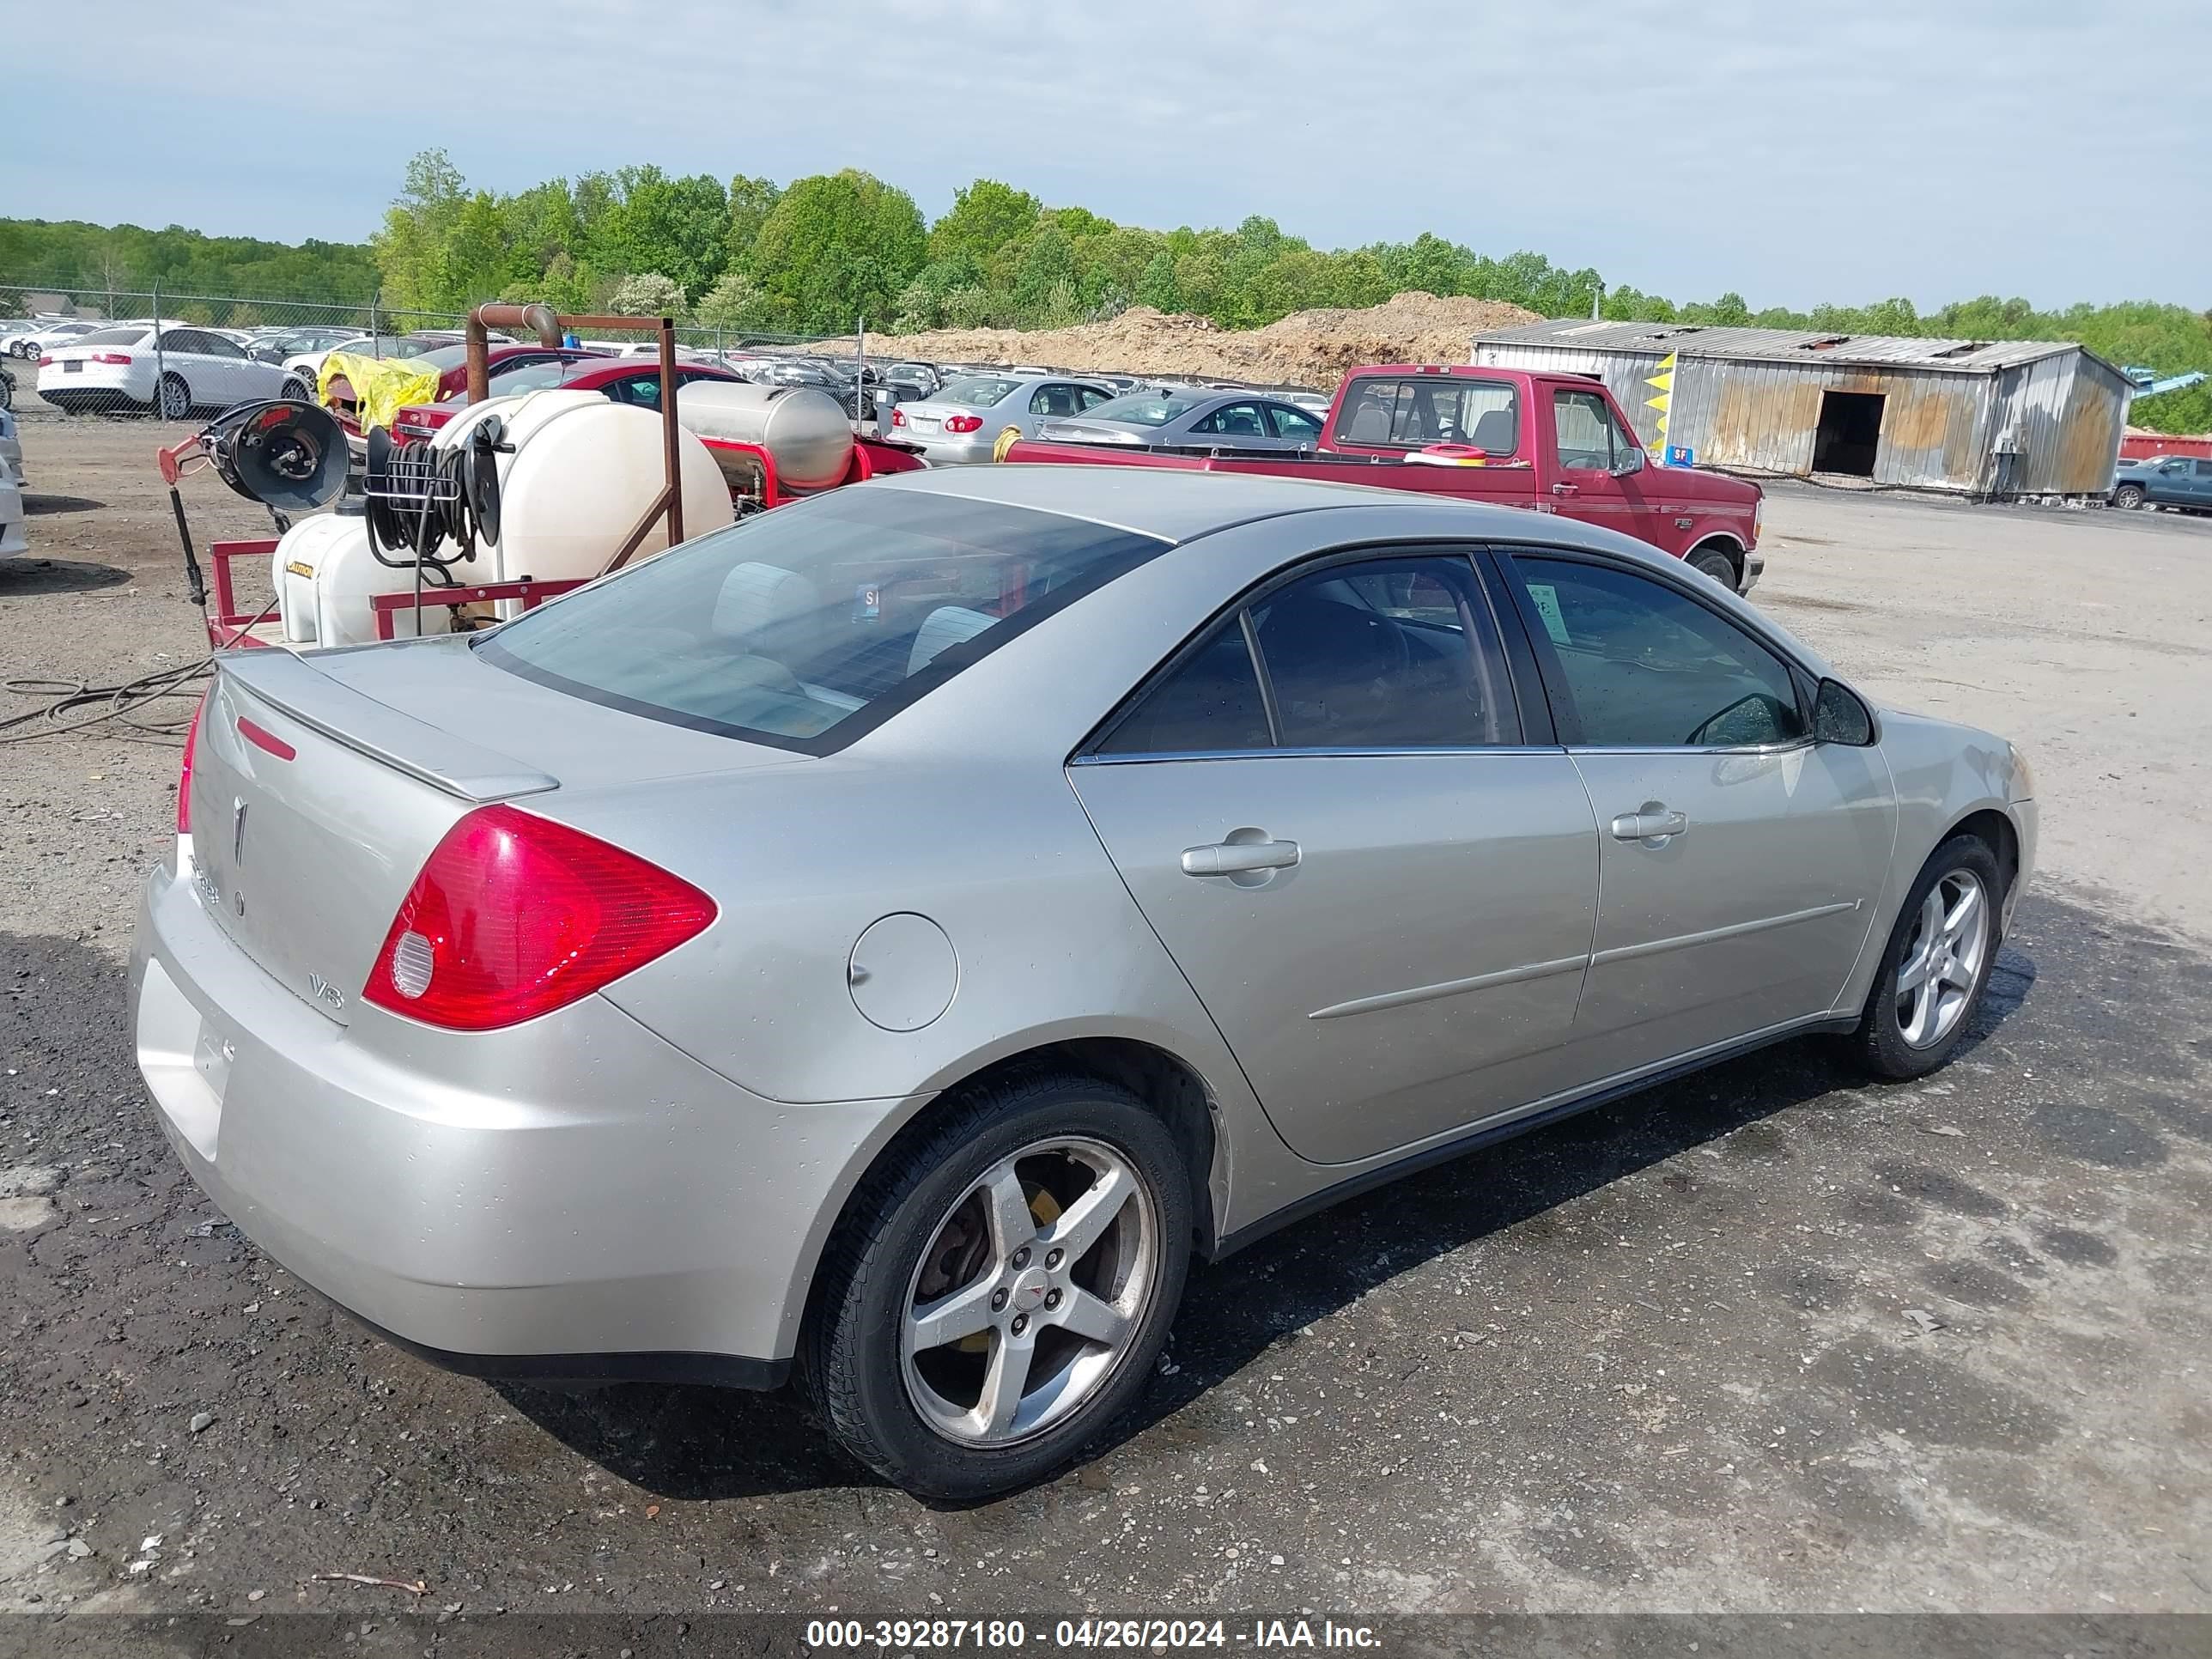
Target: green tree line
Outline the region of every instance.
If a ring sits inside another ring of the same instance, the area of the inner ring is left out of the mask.
[[[2212,368],[2212,313],[2146,301],[2043,312],[2023,300],[1983,296],[1921,313],[1910,301],[1754,311],[1739,294],[1681,304],[1525,251],[1496,258],[1431,233],[1351,249],[1320,249],[1257,215],[1231,228],[1157,230],[1118,223],[1079,207],[1055,207],[1000,180],[975,179],[933,224],[905,191],[855,169],[780,184],[750,175],[673,177],[650,165],[548,180],[512,195],[472,188],[443,150],[428,150],[407,163],[401,192],[367,247],[311,242],[296,247],[185,232],[0,220],[0,279],[140,289],[158,275],[164,289],[359,301],[378,289],[387,310],[453,313],[488,298],[548,301],[562,310],[678,311],[691,324],[745,334],[836,335],[867,325],[899,332],[946,326],[1051,327],[1109,316],[1133,304],[1204,315],[1227,329],[1260,326],[1299,309],[1373,305],[1408,289],[1503,301],[1553,317],[1600,315],[1613,319],[1988,339],[2074,338],[2112,361],[2171,374]],[[2212,429],[2212,383],[2136,402],[2136,422],[2166,432]]]

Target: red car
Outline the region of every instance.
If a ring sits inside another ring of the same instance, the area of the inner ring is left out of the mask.
[[[537,344],[493,345],[488,355],[494,392],[526,388],[506,384],[514,376],[532,371],[561,370],[579,362],[594,364],[612,361],[605,354],[572,348],[550,348]],[[466,394],[466,349],[458,343],[433,349],[405,362],[410,368],[434,369],[439,373],[438,402]],[[361,437],[353,390],[343,374],[332,376],[326,389],[326,403],[349,437],[356,441]]]
[[[538,348],[515,348],[526,357],[495,352],[489,386],[493,396],[506,395],[556,386],[565,389],[597,391],[614,401],[658,411],[660,406],[660,370],[657,360],[565,352],[556,355]],[[468,399],[464,386],[434,404],[404,406],[394,414],[392,435],[400,439],[428,439],[466,406]],[[678,387],[700,380],[742,381],[742,376],[716,366],[684,362],[676,368]]]

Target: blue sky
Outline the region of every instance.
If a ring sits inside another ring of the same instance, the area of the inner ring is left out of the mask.
[[[1259,211],[1322,246],[1409,238],[1425,228],[1493,254],[1525,247],[1681,301],[1736,289],[1754,306],[1908,296],[1924,307],[1989,290],[2049,304],[2148,297],[2212,307],[2212,106],[2202,88],[2210,20],[2197,0],[1991,0],[1540,4],[1116,0],[1116,3],[572,0],[283,7],[110,0],[87,27],[47,9],[33,68],[13,74],[0,214],[188,225],[216,233],[360,240],[375,226],[412,149],[443,145],[474,184],[510,191],[545,177],[652,161],[672,171],[792,176],[857,165],[908,189],[931,216],[979,173],[1134,224],[1215,224]]]

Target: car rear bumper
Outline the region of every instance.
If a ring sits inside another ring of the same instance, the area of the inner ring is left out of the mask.
[[[972,436],[951,437],[912,435],[902,429],[897,434],[919,447],[931,466],[989,464],[994,458],[995,434],[978,434]]]
[[[513,1030],[460,1038],[359,1006],[349,1028],[316,1011],[229,943],[192,886],[161,867],[146,882],[130,976],[131,1015],[138,1062],[165,1133],[203,1191],[281,1265],[362,1322],[433,1361],[472,1375],[568,1378],[653,1377],[762,1387],[781,1382],[795,1342],[809,1273],[848,1176],[890,1103],[788,1106],[757,1097],[702,1066],[597,995]]]

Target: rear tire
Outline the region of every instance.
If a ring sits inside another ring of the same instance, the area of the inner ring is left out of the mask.
[[[1192,1242],[1190,1178],[1167,1126],[1130,1092],[1097,1079],[1052,1073],[1022,1073],[974,1091],[893,1149],[857,1191],[826,1249],[799,1354],[802,1382],[830,1434],[860,1462],[909,1492],[929,1498],[969,1503],[1030,1486],[1117,1432],[1146,1391],[1182,1294]]]
[[[191,407],[191,399],[188,386],[181,376],[173,372],[163,374],[158,386],[155,402],[157,411],[163,419],[179,422],[189,417]]]
[[[1981,1003],[2001,940],[1999,922],[2005,896],[2002,872],[1989,844],[1975,835],[1958,835],[1941,845],[1924,865],[1899,913],[1859,1026],[1850,1040],[1856,1062],[1876,1078],[1901,1080],[1928,1075],[1947,1064],[1966,1036]]]
[[[2139,483],[2123,483],[2113,491],[2112,501],[2113,507],[2124,510],[2140,509],[2146,501],[2146,492]]]
[[[1730,591],[1736,592],[1741,585],[1736,565],[1727,552],[1717,547],[1709,546],[1693,550],[1688,560],[1693,568],[1711,577]]]

